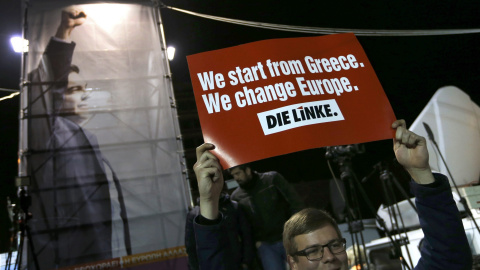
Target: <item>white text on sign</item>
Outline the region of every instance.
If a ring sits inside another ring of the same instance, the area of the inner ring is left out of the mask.
[[[263,131],[265,135],[273,134],[295,128],[315,124],[345,120],[338,105],[334,99],[324,100],[290,105],[259,113],[257,115]]]

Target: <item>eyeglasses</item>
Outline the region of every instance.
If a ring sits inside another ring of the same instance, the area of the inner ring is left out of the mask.
[[[324,254],[324,248],[328,246],[328,248],[332,254],[338,254],[344,252],[346,248],[346,240],[347,239],[344,238],[340,239],[336,239],[332,240],[326,244],[324,245],[316,245],[312,246],[300,251],[295,252],[293,255],[300,256],[305,256],[308,260],[313,261],[317,261],[322,259]]]

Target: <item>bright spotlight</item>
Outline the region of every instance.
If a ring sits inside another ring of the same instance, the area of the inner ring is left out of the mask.
[[[28,51],[28,47],[29,43],[28,40],[24,39],[20,37],[12,37],[10,40],[12,46],[14,51],[17,53],[29,52]]]
[[[170,47],[167,48],[167,55],[169,61],[170,59],[170,61],[174,59],[175,49],[175,48],[170,46]]]

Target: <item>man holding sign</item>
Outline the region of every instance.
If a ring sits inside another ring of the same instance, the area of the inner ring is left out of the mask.
[[[400,164],[405,168],[412,178],[411,187],[413,192],[416,196],[416,202],[421,225],[425,236],[420,259],[415,269],[461,269],[470,270],[472,266],[472,256],[459,213],[453,198],[449,183],[445,176],[432,173],[428,164],[428,154],[425,138],[408,131],[404,120],[397,120],[390,126],[395,129],[394,146],[395,156]],[[214,270],[239,268],[230,259],[228,250],[229,245],[218,210],[218,198],[223,186],[222,166],[217,157],[210,152],[216,146],[207,143],[197,147],[197,161],[194,166],[200,193],[200,214],[195,220],[195,232],[198,239],[203,239],[198,245],[198,253],[201,269],[209,269]],[[322,212],[305,210],[296,214],[285,224],[284,233],[284,245],[288,255],[288,262],[292,270],[311,269],[337,269],[344,270],[348,269],[345,243],[337,226],[334,221]]]

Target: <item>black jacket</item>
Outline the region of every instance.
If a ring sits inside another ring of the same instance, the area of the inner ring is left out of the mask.
[[[231,200],[228,194],[222,194],[222,195],[219,201],[219,210],[221,214],[226,237],[229,244],[231,258],[240,269],[241,263],[249,266],[251,265],[254,257],[254,246],[252,238],[250,225],[245,218],[243,211],[238,207],[238,203]],[[200,213],[199,206],[195,206],[187,215],[185,233],[185,244],[188,257],[188,265],[190,270],[195,270],[199,269],[199,261],[197,257],[197,242],[194,229],[194,221]],[[198,242],[209,242],[208,236],[207,239],[199,239]]]
[[[239,202],[247,217],[247,220],[252,224],[252,228],[255,241],[259,241],[274,242],[282,240],[283,224],[295,213],[303,208],[303,204],[292,186],[290,186],[283,176],[276,171],[262,173],[254,172],[252,180],[254,183],[249,189],[238,187],[232,194],[232,199]]]

